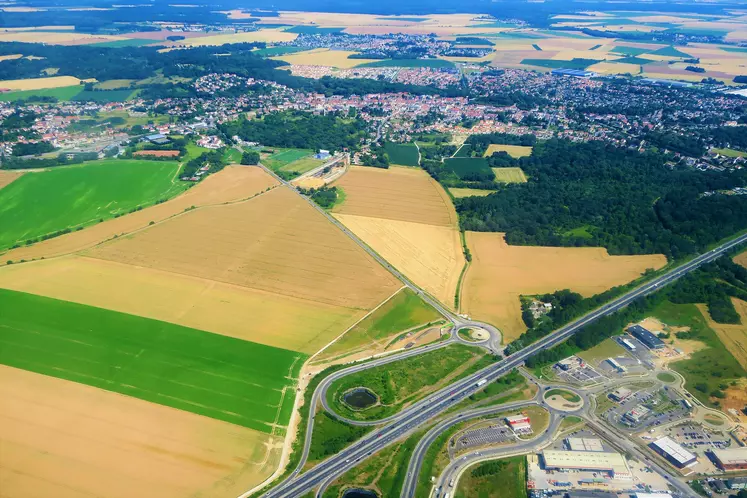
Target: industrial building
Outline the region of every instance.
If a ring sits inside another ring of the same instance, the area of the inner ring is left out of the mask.
[[[666,458],[670,463],[679,468],[685,468],[693,465],[698,462],[696,455],[690,452],[674,441],[670,437],[666,436],[661,438],[658,440],[651,443],[650,447],[655,451]]]
[[[559,68],[561,69],[555,69],[550,72],[554,75],[561,76],[568,76],[584,78],[590,78],[598,76],[598,74],[592,71],[575,69]]]
[[[608,473],[610,477],[617,479],[631,479],[632,475],[623,456],[618,453],[608,452],[578,451],[544,450],[542,454],[542,458],[545,469],[574,470],[597,472],[604,472]]]
[[[644,406],[639,404],[635,407],[627,412],[623,415],[623,419],[628,422],[634,425],[638,424],[648,416],[651,412],[651,410]]]
[[[724,471],[730,471],[743,470],[747,469],[747,447],[736,447],[738,448],[724,449],[715,449],[711,452],[717,465]]]
[[[645,328],[639,325],[633,325],[626,330],[650,349],[661,349],[666,345],[657,336]]]
[[[624,367],[618,362],[613,358],[608,358],[606,361],[619,373],[625,373],[626,371],[625,367]]]
[[[518,434],[531,434],[532,430],[529,417],[522,415],[516,415],[514,416],[510,416],[505,419],[513,431]]]
[[[627,339],[624,339],[624,337],[621,341],[624,346],[631,351],[635,351],[636,349],[636,347],[632,342]]]
[[[600,452],[604,451],[601,440],[596,438],[567,438],[566,442],[571,451],[579,451]]]
[[[621,387],[616,389],[609,394],[609,397],[615,401],[622,402],[629,398],[633,393],[629,388]]]

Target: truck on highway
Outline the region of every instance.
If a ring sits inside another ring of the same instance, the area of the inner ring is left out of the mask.
[[[484,378],[480,380],[476,383],[477,388],[478,387],[485,385],[487,383],[487,379]]]

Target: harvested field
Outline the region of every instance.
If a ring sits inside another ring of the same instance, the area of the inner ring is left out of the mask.
[[[298,299],[206,279],[79,256],[68,256],[60,258],[4,267],[0,268],[0,287],[88,305],[140,316],[272,346],[312,354],[318,350],[364,315],[365,311]]]
[[[176,150],[141,150],[133,153],[133,156],[139,157],[143,156],[160,157],[178,157],[180,151]]]
[[[31,31],[0,32],[0,42],[18,42],[37,43],[67,45],[89,44],[126,39],[120,36],[102,35],[96,35],[84,33],[70,32],[53,32]]]
[[[235,425],[80,384],[0,365],[0,447],[0,471],[3,495],[33,497],[53,496],[61,498],[154,496],[179,498],[199,494],[203,496],[235,496],[259,483],[273,472],[279,461],[280,438]]]
[[[11,80],[0,80],[0,88],[12,90],[36,90],[71,86],[80,84],[80,79],[70,76],[54,76],[52,77]]]
[[[375,61],[372,59],[351,59],[347,56],[357,53],[352,51],[333,50],[322,48],[273,57],[272,58],[277,60],[281,60],[293,65],[327,66],[341,68],[349,68]]]
[[[640,73],[641,69],[640,65],[629,63],[600,62],[587,68],[589,71],[593,71],[602,74],[627,74],[636,75]]]
[[[412,168],[400,168],[394,167],[386,169],[352,166],[349,171],[334,185],[342,187],[346,195],[346,199],[341,205],[334,207],[333,212],[348,215],[366,216],[441,226],[457,227],[457,215],[447,194],[440,185],[423,170]]]
[[[7,55],[4,55],[0,56],[0,63],[1,61],[10,60],[14,60],[19,59],[24,56],[21,54],[11,54]]]
[[[15,180],[20,177],[23,173],[14,171],[0,170],[0,189],[8,185]]]
[[[712,320],[706,306],[702,304],[697,305],[708,325],[716,334],[724,345],[739,363],[743,368],[747,370],[747,302],[735,298],[731,298],[735,308],[741,317],[741,324],[720,324]]]
[[[210,176],[181,195],[163,203],[91,226],[83,230],[47,240],[28,247],[11,250],[3,255],[4,260],[18,261],[52,257],[79,251],[115,237],[147,227],[151,221],[158,222],[179,214],[190,208],[220,204],[247,199],[278,183],[259,168],[232,166],[228,166],[221,171]]]
[[[461,198],[474,196],[483,197],[495,192],[497,191],[493,190],[475,189],[469,188],[449,188],[450,193],[456,198]]]
[[[294,33],[290,33],[279,30],[271,29],[261,29],[257,31],[225,34],[189,38],[175,42],[177,45],[194,46],[212,46],[228,44],[262,42],[268,43],[287,42],[295,40],[298,35]]]
[[[501,233],[466,232],[467,242],[474,258],[465,278],[462,301],[465,312],[475,319],[488,321],[501,329],[507,344],[527,329],[521,318],[520,295],[531,295],[569,288],[586,296],[592,295],[633,280],[649,268],[659,269],[667,263],[664,255],[624,256],[610,256],[604,248],[572,248],[509,246]]]
[[[523,157],[530,156],[533,148],[529,146],[507,145],[501,144],[490,144],[488,148],[484,154],[484,157],[492,156],[496,152],[506,151],[508,155],[514,158],[519,158]]]
[[[518,167],[505,167],[503,168],[491,168],[495,175],[495,180],[499,182],[510,183],[527,183],[527,178],[522,169]]]
[[[189,212],[136,234],[101,245],[86,252],[91,257],[202,278],[332,305],[369,310],[400,287],[394,278],[352,241],[299,197],[288,190],[278,188],[248,201],[225,206],[215,206]]]
[[[452,306],[460,273],[465,263],[458,231],[452,227],[432,225],[403,221],[343,214],[335,215],[341,222],[391,264],[410,278],[416,284],[448,306]]]
[[[734,257],[734,262],[735,262],[746,268],[747,268],[747,251],[745,251]]]

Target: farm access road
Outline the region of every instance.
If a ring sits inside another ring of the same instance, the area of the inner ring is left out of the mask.
[[[587,325],[603,317],[614,313],[638,298],[654,292],[704,264],[713,261],[729,250],[747,241],[746,233],[689,261],[630,291],[552,333],[520,351],[470,376],[460,380],[404,410],[395,421],[355,442],[343,450],[299,476],[291,477],[263,495],[268,498],[283,497],[291,498],[300,496],[309,491],[356,466],[360,460],[403,438],[425,423],[457,404],[481,388],[476,383],[483,379],[491,382],[523,364],[525,360],[539,352],[550,348],[564,341]]]

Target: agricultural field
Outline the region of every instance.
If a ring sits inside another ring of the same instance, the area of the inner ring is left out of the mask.
[[[745,251],[734,257],[733,260],[738,264],[739,264],[744,267],[747,268],[747,251]]]
[[[420,67],[437,68],[452,68],[456,66],[452,61],[444,59],[398,59],[376,60],[370,60],[354,59],[364,63],[357,64],[357,67],[393,67],[416,68]]]
[[[526,456],[517,456],[504,459],[479,463],[467,469],[461,476],[454,494],[454,498],[486,498],[490,497],[511,498],[527,498],[527,492],[526,482],[527,476],[527,469]]]
[[[3,345],[0,362],[5,365],[76,382],[217,419],[274,435],[275,424],[286,425],[294,397],[289,381],[296,378],[305,358],[303,354],[122,313],[8,290],[0,290],[0,341]],[[222,379],[218,388],[214,382],[214,378]]]
[[[83,90],[83,86],[76,84],[69,86],[65,86],[57,88],[50,88],[35,90],[29,90],[13,91],[5,93],[0,93],[0,101],[5,102],[10,102],[20,100],[31,100],[35,97],[53,97],[61,101],[68,101],[70,100]]]
[[[504,167],[502,168],[491,168],[495,175],[495,181],[506,183],[527,183],[527,178],[522,169],[518,167]]]
[[[424,170],[394,167],[386,169],[351,167],[350,171],[334,184],[343,188],[346,195],[345,201],[333,209],[333,214],[367,244],[399,270],[447,306],[452,306],[457,283],[464,261],[458,230],[456,213],[447,193]]]
[[[323,164],[326,161],[313,158],[314,152],[307,149],[284,149],[261,159],[262,164],[276,172],[281,172],[303,174]]]
[[[167,199],[184,190],[188,186],[174,180],[180,166],[175,162],[156,162],[141,160],[101,160],[73,166],[59,167],[46,171],[24,175],[0,191],[0,225],[4,227],[0,237],[0,249],[6,249],[12,246],[65,229],[74,229],[122,214],[140,206],[146,206],[162,199]],[[46,200],[42,204],[39,199]]]
[[[732,149],[724,148],[712,148],[711,151],[727,157],[747,157],[747,152],[744,152]]]
[[[495,152],[507,152],[510,157],[517,158],[526,157],[531,155],[533,147],[529,146],[510,145],[500,144],[490,144],[488,148],[484,154],[484,157],[488,157],[492,156]]]
[[[385,151],[389,157],[390,163],[394,165],[409,166],[419,166],[419,151],[415,145],[409,143],[405,144],[386,142],[384,146]]]
[[[455,173],[460,179],[468,179],[475,174],[490,174],[491,170],[486,159],[482,158],[462,157],[456,156],[444,160],[445,166]]]
[[[410,288],[403,288],[326,348],[314,358],[321,360],[358,352],[373,347],[382,345],[391,340],[394,335],[416,327],[430,323],[440,319],[441,315],[428,305],[416,294]]]
[[[87,227],[83,230],[39,242],[31,246],[14,249],[4,254],[5,260],[18,261],[52,257],[76,252],[93,246],[111,238],[136,231],[148,226],[150,222],[160,222],[182,213],[186,210],[204,206],[222,204],[246,199],[277,185],[276,181],[260,169],[234,166],[229,166],[218,172],[211,175],[182,194],[162,203]],[[149,165],[155,164],[150,160]]]
[[[0,88],[3,88],[16,91],[25,91],[50,89],[80,85],[80,79],[70,76],[51,76],[53,77],[35,78],[12,80],[0,80]]]
[[[714,331],[720,340],[731,354],[747,372],[747,302],[732,297],[733,303],[741,318],[741,324],[722,324],[714,322],[710,317],[706,305],[697,305],[706,320],[707,325]]]
[[[40,43],[56,45],[68,45],[91,44],[121,40],[125,39],[120,36],[92,34],[69,31],[35,31],[3,31],[0,35],[0,42],[13,42]]]
[[[0,189],[4,188],[14,181],[21,177],[23,173],[14,171],[0,170]]]
[[[290,42],[297,38],[297,34],[274,29],[261,29],[257,31],[214,35],[189,38],[175,42],[177,45],[192,46],[213,46],[237,43],[244,43],[263,42],[267,43]]]
[[[333,50],[322,48],[281,55],[272,58],[277,60],[281,60],[293,65],[327,66],[345,69],[365,64],[371,62],[375,62],[371,59],[351,59],[349,56],[356,53],[351,51]]]
[[[468,188],[449,188],[449,192],[456,198],[460,198],[476,196],[483,197],[495,192],[495,190],[476,189]]]
[[[374,367],[363,372],[348,375],[332,383],[327,393],[327,399],[334,408],[336,412],[353,419],[364,420],[376,420],[396,413],[441,387],[473,373],[489,365],[493,360],[492,356],[482,349],[460,344],[456,344],[385,365]],[[379,403],[363,410],[353,410],[341,399],[350,389],[364,387],[375,393]]]
[[[84,90],[75,95],[71,100],[83,102],[112,103],[110,102],[122,102],[130,99],[133,95],[134,91],[130,89],[122,89],[118,90],[112,90],[90,91]]]
[[[134,495],[176,498],[195,494],[236,496],[267,478],[279,463],[282,438],[236,425],[81,384],[2,365],[0,372],[0,438],[2,442],[3,492],[12,496],[109,496],[120,498]]]
[[[610,256],[604,248],[574,248],[509,246],[501,233],[467,232],[466,237],[473,259],[464,279],[462,298],[463,311],[475,319],[487,321],[500,328],[504,335],[504,342],[511,342],[527,329],[521,318],[520,296],[546,293],[568,288],[585,296],[590,296],[616,286],[634,280],[649,268],[659,269],[666,264],[666,258],[662,255],[626,256]]]
[[[579,356],[593,366],[596,366],[603,361],[609,358],[614,358],[622,356],[629,357],[626,350],[621,346],[612,338],[608,338],[592,348],[578,353]]]

